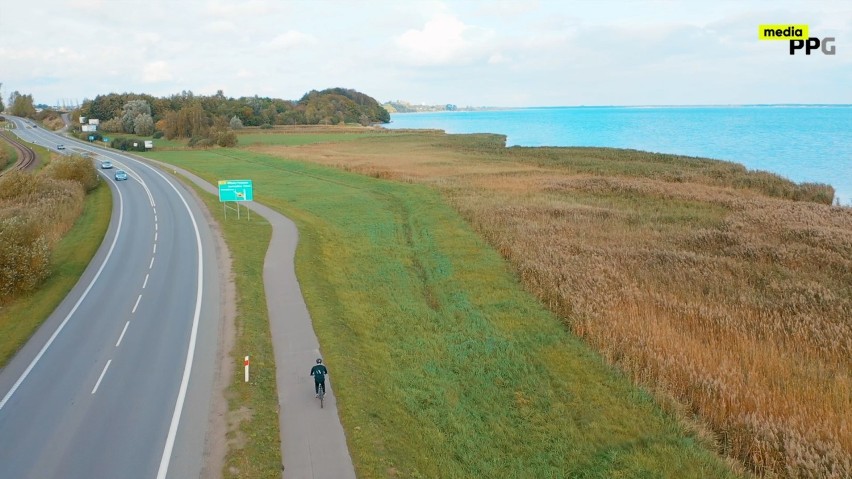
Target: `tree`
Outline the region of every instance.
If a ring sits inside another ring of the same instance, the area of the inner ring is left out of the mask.
[[[36,113],[33,103],[32,95],[23,95],[16,91],[15,91],[9,99],[15,98],[11,105],[11,114],[15,116],[33,118]]]
[[[144,113],[137,116],[134,121],[134,126],[133,130],[136,135],[145,136],[149,136],[153,134],[154,130],[154,122],[152,116],[149,114]]]
[[[0,82],[0,112],[4,111],[5,109],[5,107],[2,98],[2,82]]]
[[[243,128],[243,124],[241,120],[235,114],[231,119],[229,123],[230,128],[235,130],[237,129],[241,129]]]
[[[98,128],[104,132],[118,133],[123,132],[123,125],[121,119],[116,117],[106,121],[101,121]]]
[[[130,100],[122,108],[123,113],[122,116],[122,122],[125,133],[133,133],[135,130],[135,121],[138,116],[145,114],[151,117],[151,108],[148,102],[144,100]]]

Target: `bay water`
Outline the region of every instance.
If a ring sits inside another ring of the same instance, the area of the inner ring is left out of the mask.
[[[646,107],[560,107],[392,114],[387,128],[441,129],[449,133],[494,133],[507,135],[507,146],[588,146],[613,147],[718,159],[740,163],[750,169],[773,172],[797,182],[827,183],[834,187],[836,199],[843,205],[852,205],[852,105],[749,105],[744,106]]]

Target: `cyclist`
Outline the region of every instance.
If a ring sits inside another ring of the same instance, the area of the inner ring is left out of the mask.
[[[324,391],[326,390],[325,385],[325,377],[328,373],[327,369],[322,363],[322,359],[318,358],[315,365],[311,368],[310,375],[314,377],[315,383],[315,397],[319,397],[319,386],[322,385]]]

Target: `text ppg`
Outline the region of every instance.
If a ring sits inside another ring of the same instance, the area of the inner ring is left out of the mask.
[[[812,50],[815,50],[821,47],[823,54],[828,55],[836,55],[836,49],[834,45],[835,37],[826,37],[821,40],[815,37],[810,37],[806,40],[802,40],[798,39],[790,40],[789,54],[794,55],[797,50],[805,49],[806,55],[810,55]]]

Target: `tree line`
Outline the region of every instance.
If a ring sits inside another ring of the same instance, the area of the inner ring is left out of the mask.
[[[390,114],[371,96],[350,89],[334,88],[321,91],[314,90],[305,94],[299,101],[293,101],[255,96],[251,97],[227,98],[220,89],[215,95],[195,95],[190,90],[160,98],[149,95],[130,93],[99,95],[95,99],[85,101],[80,109],[72,113],[74,117],[80,116],[100,119],[100,131],[134,133],[146,136],[160,131],[167,138],[208,138],[212,136],[221,136],[223,131],[250,126],[294,125],[358,123],[364,125],[389,122]]]

